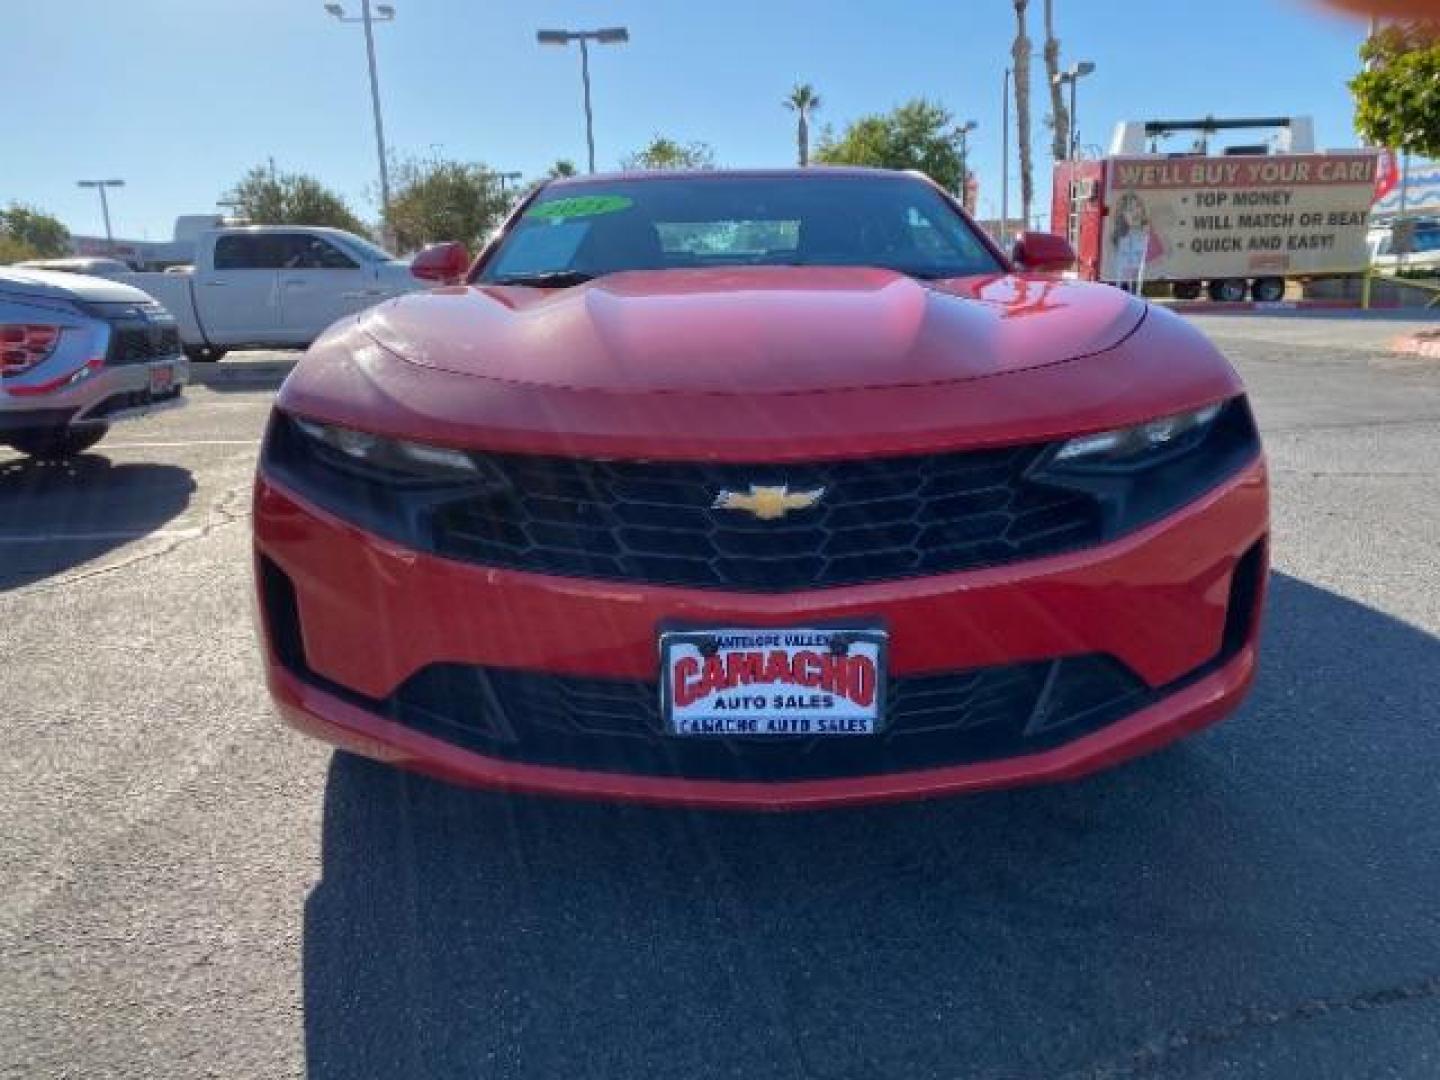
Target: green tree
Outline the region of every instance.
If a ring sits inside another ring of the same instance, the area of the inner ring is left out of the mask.
[[[1440,157],[1440,25],[1411,23],[1390,25],[1373,35],[1361,47],[1360,54],[1367,67],[1348,83],[1357,104],[1356,127],[1361,136],[1374,145],[1421,154],[1428,157]]]
[[[797,114],[797,163],[802,167],[808,166],[810,157],[809,148],[809,122],[814,112],[821,108],[821,99],[809,83],[795,85],[783,102],[784,106]]]
[[[28,259],[58,257],[69,253],[69,232],[59,220],[37,209],[13,202],[7,209],[0,209],[0,263],[11,263]]]
[[[1062,86],[1059,81],[1060,69],[1060,41],[1054,34],[1053,0],[1044,0],[1043,13],[1045,40],[1043,54],[1045,70],[1050,93],[1051,111],[1048,121],[1052,136],[1052,156],[1057,162],[1069,157],[1069,142],[1070,120]]]
[[[392,195],[389,219],[397,247],[403,251],[412,251],[432,242],[459,241],[474,249],[481,246],[512,204],[512,198],[502,191],[499,176],[482,164],[440,160],[401,162],[394,170],[395,188]]]
[[[828,129],[821,137],[815,160],[829,164],[847,164],[896,169],[915,169],[923,172],[949,191],[960,190],[962,165],[954,134],[953,116],[944,107],[924,99],[915,99],[900,106],[887,114],[862,117],[849,125],[837,140]]]
[[[574,162],[568,159],[558,159],[547,171],[546,178],[553,179],[566,178],[576,176],[578,171]]]
[[[232,196],[237,214],[257,225],[304,225],[334,227],[365,236],[368,230],[350,209],[343,198],[323,185],[313,177],[302,173],[276,173],[264,166],[255,166],[236,185]]]
[[[621,160],[621,168],[628,170],[664,170],[709,169],[714,167],[714,151],[707,143],[697,141],[686,144],[656,134],[645,148]]]

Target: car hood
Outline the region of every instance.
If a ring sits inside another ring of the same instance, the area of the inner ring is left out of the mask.
[[[398,299],[366,312],[360,325],[378,344],[412,364],[514,384],[620,393],[781,394],[952,383],[1031,369],[1101,352],[1124,340],[1143,320],[1145,304],[1118,289],[1050,278],[1002,274],[927,282],[882,269],[773,267],[624,272],[569,289],[485,286],[443,288]]]
[[[51,300],[78,300],[90,302],[144,303],[151,300],[150,296],[137,288],[107,279],[72,273],[26,268],[0,268],[0,295],[21,298]]]
[[[316,420],[396,438],[505,452],[627,459],[782,461],[936,452],[1044,441],[1133,424],[1205,405],[1241,392],[1239,379],[1212,343],[1177,314],[1141,304],[1114,290],[1048,280],[1002,277],[927,286],[868,271],[796,277],[780,292],[755,285],[769,275],[744,274],[746,289],[721,291],[713,274],[689,278],[706,292],[669,292],[677,279],[645,274],[554,294],[525,289],[455,289],[410,297],[335,324],[318,339],[278,392],[279,409]],[[816,281],[846,282],[832,299]],[[856,288],[867,275],[877,288]]]

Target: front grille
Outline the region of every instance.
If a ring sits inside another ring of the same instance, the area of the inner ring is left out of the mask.
[[[1025,472],[1046,447],[1026,446],[988,451],[784,466],[624,462],[509,456],[494,462],[509,484],[493,496],[457,500],[437,508],[430,524],[436,552],[489,564],[556,574],[747,590],[776,590],[847,584],[945,572],[1036,556],[1095,541],[1099,535],[1099,515],[1093,498],[1026,482]],[[721,491],[749,495],[752,485],[805,493],[824,490],[815,508],[794,510],[777,520],[762,520],[747,512],[713,506]]]
[[[797,590],[944,573],[1047,555],[1096,543],[1103,537],[1100,501],[1093,493],[1046,486],[1028,473],[1053,444],[1043,443],[988,450],[788,465],[602,461],[527,455],[471,454],[483,479],[473,483],[407,485],[364,472],[302,434],[281,413],[267,438],[266,466],[274,475],[329,510],[402,543],[447,558],[554,575],[755,592]],[[713,505],[723,490],[747,495],[752,487],[783,486],[791,493],[824,490],[817,505],[770,520]]]
[[[180,350],[180,332],[158,304],[131,305],[120,312],[107,312],[121,317],[112,317],[108,351],[104,362],[118,368],[124,364],[143,364],[169,356],[175,356]]]
[[[174,356],[181,352],[181,343],[178,331],[173,323],[161,324],[149,323],[142,325],[116,325],[112,327],[111,344],[105,360],[108,365],[117,366],[148,363],[153,360]]]

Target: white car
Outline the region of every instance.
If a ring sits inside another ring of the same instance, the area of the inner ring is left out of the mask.
[[[1410,222],[1412,228],[1410,248],[1404,257],[1405,272],[1440,274],[1440,218],[1417,218]],[[1368,238],[1371,250],[1372,265],[1377,272],[1387,274],[1397,273],[1402,262],[1397,249],[1394,227],[1371,228]]]
[[[258,226],[206,231],[196,239],[195,262],[189,273],[132,273],[113,277],[143,290],[175,314],[185,354],[195,361],[214,361],[233,348],[306,348],[329,324],[390,297],[425,287],[427,283],[413,276],[409,265],[367,240],[341,230],[320,227]]]

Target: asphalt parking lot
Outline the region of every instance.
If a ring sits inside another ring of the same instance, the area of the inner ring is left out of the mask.
[[[1260,681],[1239,715],[1180,747],[1079,784],[880,809],[758,817],[592,805],[460,791],[331,753],[275,725],[260,678],[250,620],[247,489],[274,379],[229,379],[193,390],[189,407],[125,426],[72,467],[35,467],[0,449],[0,837],[0,1076],[905,1078],[1036,1077],[1430,1077],[1440,1069],[1440,363],[1392,356],[1382,346],[1403,327],[1385,320],[1210,318],[1201,321],[1248,379],[1274,470],[1274,568]]]

